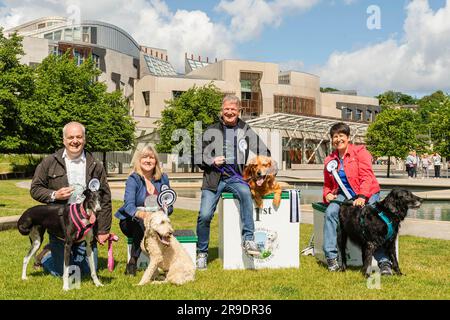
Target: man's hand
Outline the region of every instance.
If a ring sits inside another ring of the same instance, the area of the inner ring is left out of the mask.
[[[337,196],[331,193],[330,193],[325,196],[327,197],[325,197],[328,202],[329,202],[337,198]]]
[[[215,157],[213,160],[213,164],[217,166],[220,166],[224,164],[225,162],[225,157],[223,156],[218,156],[220,157]]]
[[[61,188],[55,192],[55,200],[65,200],[69,199],[74,189],[73,187],[65,187]]]
[[[365,199],[361,198],[357,198],[353,203],[353,207],[354,206],[364,207],[365,205]]]
[[[108,233],[109,234],[105,234],[97,235],[97,239],[101,246],[102,245],[109,239],[110,234]]]

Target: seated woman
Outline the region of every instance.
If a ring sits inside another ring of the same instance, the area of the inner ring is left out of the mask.
[[[143,221],[147,213],[143,211],[138,210],[138,207],[144,207],[144,203],[147,196],[152,195],[158,195],[164,185],[170,188],[168,176],[162,172],[157,152],[151,145],[146,145],[141,149],[136,151],[132,161],[133,168],[131,173],[126,182],[124,201],[124,205],[116,212],[115,217],[121,220],[119,225],[122,232],[128,237],[133,239],[131,254],[131,258],[127,264],[125,274],[136,276],[137,265],[137,261],[141,253],[140,244],[144,234],[144,226]],[[170,216],[174,207],[170,206],[167,211]]]
[[[372,157],[363,145],[354,145],[349,143],[350,131],[350,127],[344,123],[337,123],[331,127],[330,134],[332,145],[335,149],[325,160],[323,196],[324,202],[329,204],[325,213],[324,230],[323,234],[324,238],[323,248],[327,262],[329,271],[339,271],[337,240],[337,229],[339,222],[339,217],[340,205],[334,202],[330,203],[332,200],[342,201],[348,198],[346,192],[354,200],[353,205],[363,207],[366,203],[371,204],[377,202],[380,197],[380,188],[372,168]],[[382,248],[374,252],[374,256],[378,263],[382,275],[392,275],[391,261],[390,261]],[[331,160],[336,160],[338,164],[337,171],[339,177],[345,190],[342,189],[334,177],[332,173],[327,170],[327,165]]]

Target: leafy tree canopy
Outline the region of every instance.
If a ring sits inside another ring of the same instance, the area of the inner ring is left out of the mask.
[[[380,106],[384,107],[386,106],[407,105],[411,105],[416,104],[417,100],[411,96],[400,92],[396,92],[391,90],[383,93],[375,97],[380,100],[379,101]]]
[[[19,58],[24,54],[21,42],[22,38],[14,34],[9,38],[4,37],[1,27],[0,30],[0,152],[10,152],[20,150],[27,142],[23,139],[22,128],[19,118],[20,109],[23,102],[32,95],[34,88],[32,69],[25,65],[20,64]]]
[[[201,121],[203,131],[209,125],[218,121],[221,107],[221,102],[223,95],[213,83],[200,87],[194,87],[183,93],[177,98],[166,101],[166,107],[162,112],[162,117],[157,123],[160,136],[160,142],[156,145],[158,152],[163,152],[170,153],[179,141],[172,141],[172,133],[178,129],[187,129],[193,146],[194,138],[194,121]]]

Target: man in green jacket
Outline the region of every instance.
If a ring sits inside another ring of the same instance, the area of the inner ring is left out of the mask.
[[[96,233],[98,242],[103,245],[108,240],[112,218],[111,196],[110,189],[107,181],[106,172],[101,162],[97,161],[92,154],[84,149],[86,143],[85,130],[84,126],[77,122],[70,122],[63,127],[63,148],[43,159],[36,169],[32,182],[30,191],[32,198],[47,205],[73,203],[82,201],[81,195],[91,179],[95,178],[100,181],[100,189],[101,209],[97,217]],[[45,271],[57,276],[61,276],[63,271],[64,241],[49,233],[49,243],[38,256],[37,260],[43,267]],[[82,274],[91,274],[86,256],[86,245],[84,241],[72,247],[71,265],[77,265],[80,269]],[[94,252],[97,267],[97,249],[95,245]]]

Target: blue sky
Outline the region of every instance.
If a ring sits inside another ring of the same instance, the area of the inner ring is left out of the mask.
[[[450,51],[450,0],[220,0],[214,1],[178,0],[43,0],[39,1],[19,0],[0,0],[0,26],[7,28],[42,16],[55,15],[67,16],[67,8],[74,5],[79,8],[81,19],[101,20],[115,24],[126,30],[141,44],[167,49],[170,61],[178,71],[183,71],[184,52],[198,56],[222,59],[243,59],[278,63],[283,71],[289,69],[319,74],[322,86],[331,86],[343,89],[356,89],[360,94],[373,95],[391,89],[419,96],[441,89],[450,92],[450,86]],[[381,28],[372,30],[367,29],[368,9],[372,5],[378,6],[381,14]]]

